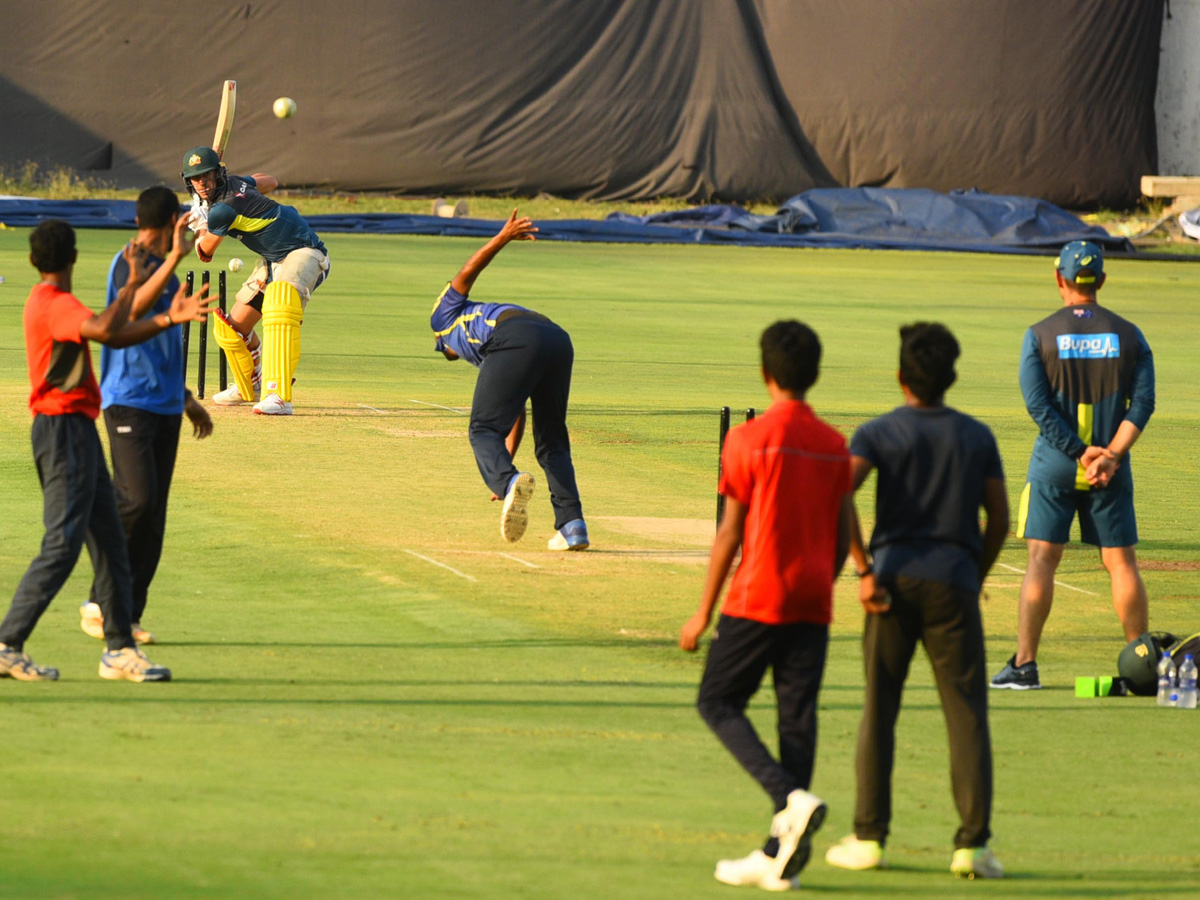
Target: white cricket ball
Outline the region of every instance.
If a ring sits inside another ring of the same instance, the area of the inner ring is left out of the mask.
[[[235,273],[240,271],[243,267],[243,261],[238,258],[231,258],[228,264],[228,267],[230,271]]]
[[[295,114],[297,109],[297,105],[293,99],[286,97],[280,97],[273,103],[273,111],[275,116],[281,119],[289,118]]]

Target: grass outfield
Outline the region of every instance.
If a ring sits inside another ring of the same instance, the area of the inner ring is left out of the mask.
[[[214,409],[215,436],[181,447],[165,551],[145,622],[164,641],[151,656],[175,669],[171,685],[108,684],[95,675],[101,647],[77,629],[91,570],[85,559],[27,646],[35,659],[63,669],[59,684],[0,683],[6,750],[0,763],[0,898],[729,897],[737,893],[711,879],[715,859],[748,853],[764,835],[769,803],[705,728],[692,707],[703,659],[675,649],[676,633],[698,602],[713,515],[718,406],[765,406],[756,363],[758,333],[773,319],[795,315],[814,325],[826,346],[822,378],[809,400],[843,431],[896,405],[897,325],[924,317],[947,322],[964,347],[952,404],[987,421],[1001,443],[1014,509],[1035,430],[1022,406],[1015,370],[1023,329],[1058,305],[1048,257],[543,243],[509,247],[476,285],[478,298],[515,299],[550,315],[572,332],[577,352],[571,423],[578,474],[595,550],[563,556],[544,550],[553,523],[541,476],[525,541],[505,546],[465,438],[474,369],[433,355],[427,315],[436,295],[476,243],[453,239],[330,235],[333,275],[308,310],[294,419],[265,421],[242,409]],[[1009,879],[967,886],[947,874],[956,819],[950,795],[945,730],[926,662],[917,659],[900,722],[890,872],[847,873],[825,865],[823,851],[851,828],[854,742],[861,701],[860,618],[852,578],[839,583],[814,787],[832,809],[802,885],[841,897],[981,893],[1002,898],[1194,896],[1200,865],[1194,846],[1200,714],[1158,709],[1147,699],[1075,700],[1073,676],[1112,673],[1122,641],[1095,551],[1070,546],[1040,660],[1045,691],[992,694],[996,761],[995,848]],[[1152,628],[1200,630],[1200,470],[1196,458],[1200,266],[1113,260],[1103,300],[1141,325],[1156,354],[1159,408],[1134,456]],[[29,451],[21,309],[33,278],[24,228],[0,233],[0,585],[6,602],[40,541],[40,495]],[[1017,587],[1025,550],[1012,538],[986,588],[990,670],[1015,649]],[[75,294],[98,309],[107,263],[126,235],[83,231]],[[769,740],[774,718],[767,689],[752,714]]]

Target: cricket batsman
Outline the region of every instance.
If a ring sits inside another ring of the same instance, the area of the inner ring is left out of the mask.
[[[193,199],[190,224],[196,235],[196,253],[203,262],[210,262],[224,236],[231,235],[260,257],[252,273],[236,295],[236,302],[226,317],[214,312],[214,338],[229,360],[235,384],[213,396],[213,402],[222,405],[238,405],[252,401],[255,414],[291,416],[293,378],[300,355],[300,328],[304,310],[314,290],[326,280],[330,266],[327,248],[294,207],[282,205],[266,196],[278,188],[279,180],[267,174],[229,175],[214,149],[200,145],[186,153],[181,174]],[[264,322],[261,341],[253,330],[260,319]]]

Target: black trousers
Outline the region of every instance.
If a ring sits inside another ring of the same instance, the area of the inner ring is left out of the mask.
[[[155,575],[162,554],[169,492],[176,460],[182,416],[158,414],[127,406],[112,405],[103,412],[111,449],[113,486],[128,550],[132,583],[131,621],[140,623],[146,607],[148,588]],[[94,583],[90,599],[96,601],[97,591]]]
[[[984,846],[990,836],[990,820],[993,792],[993,770],[987,707],[988,678],[985,666],[985,650],[978,595],[947,584],[901,577],[886,584],[892,595],[892,609],[885,615],[867,615],[863,643],[866,678],[866,695],[856,754],[857,797],[855,811],[855,835],[861,840],[886,841],[891,815],[891,782],[895,752],[895,727],[904,684],[918,640],[924,645],[932,666],[949,735],[951,785],[961,822],[954,838],[955,848]]]
[[[545,318],[519,315],[500,321],[487,345],[476,383],[469,426],[469,437],[480,473],[491,491],[502,498],[517,470],[504,442],[528,400],[531,406],[535,455],[546,477],[557,529],[572,520],[583,516],[571,454],[566,418],[574,353],[570,337],[562,328]]]
[[[771,797],[776,812],[785,808],[790,791],[809,788],[813,774],[817,737],[817,701],[825,662],[828,640],[828,626],[806,623],[771,625],[747,619],[720,615],[710,648],[697,702],[700,715],[734,757]],[[772,670],[778,714],[779,761],[774,760],[744,713],[750,700],[758,690],[768,667]]]
[[[44,535],[39,553],[20,582],[7,615],[0,624],[0,642],[21,649],[43,613],[69,577],[85,543],[93,564],[97,602],[104,616],[105,639],[109,650],[135,646],[130,630],[131,582],[124,534],[102,448],[94,422],[84,414],[36,415],[32,428],[33,453],[44,496]]]

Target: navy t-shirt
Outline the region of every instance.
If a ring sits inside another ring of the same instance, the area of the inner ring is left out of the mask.
[[[860,426],[850,442],[850,453],[868,460],[877,470],[876,521],[870,544],[875,572],[882,577],[906,576],[955,585],[975,593],[981,589],[979,567],[983,547],[979,521],[986,478],[1003,479],[1003,469],[997,445],[988,426],[947,406],[927,408],[903,406]]]

